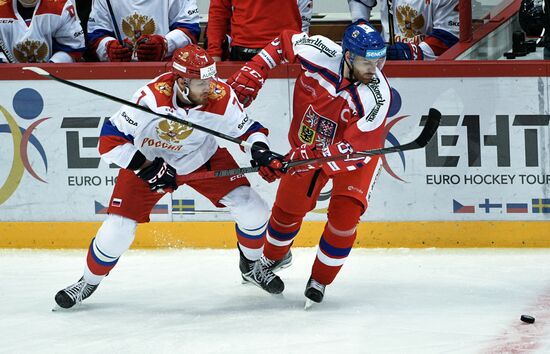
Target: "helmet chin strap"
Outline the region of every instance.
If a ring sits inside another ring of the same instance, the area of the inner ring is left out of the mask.
[[[18,1],[23,7],[27,8],[36,6],[38,0],[18,0]]]
[[[349,71],[349,78],[346,78],[353,83],[357,81],[357,80],[354,76],[353,71],[353,67],[346,59],[344,54],[344,59],[343,57],[344,62],[347,67]]]
[[[188,97],[190,92],[187,79],[184,79],[184,88],[182,91],[179,84],[177,82],[176,85],[176,92],[181,94],[181,98],[182,97],[185,104],[196,104]]]

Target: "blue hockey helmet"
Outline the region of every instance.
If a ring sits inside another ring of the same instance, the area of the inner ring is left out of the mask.
[[[352,63],[355,56],[360,56],[370,60],[375,60],[385,58],[386,54],[386,46],[384,41],[380,34],[377,30],[364,20],[359,20],[347,27],[343,35],[342,44],[343,53],[350,52],[350,58]]]

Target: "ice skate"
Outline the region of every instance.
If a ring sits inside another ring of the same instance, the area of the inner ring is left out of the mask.
[[[326,286],[318,282],[312,278],[310,278],[307,283],[304,295],[306,296],[306,302],[304,307],[307,311],[314,303],[320,303],[323,299]]]
[[[261,258],[253,263],[252,267],[249,272],[242,274],[243,279],[254,284],[268,292],[272,294],[278,294],[283,292],[284,288],[284,282],[270,269],[273,265],[274,261],[268,259],[263,256]]]
[[[276,272],[279,270],[284,269],[290,266],[292,262],[292,255],[291,250],[289,250],[282,259],[274,261],[270,268],[271,272]]]
[[[79,304],[85,299],[87,298],[97,289],[98,285],[91,285],[85,282],[82,276],[78,282],[64,289],[59,291],[55,296],[55,301],[59,307],[53,309],[54,311],[58,309],[68,309],[73,307],[74,305]]]
[[[249,282],[245,276],[247,274],[251,273],[254,267],[254,265],[255,261],[250,260],[245,257],[238,244],[237,245],[237,249],[238,247],[240,257],[239,266],[240,272],[241,270],[242,282],[244,284],[249,283]]]
[[[249,280],[246,279],[245,274],[250,273],[254,266],[255,261],[247,259],[241,250],[237,243],[237,249],[238,247],[240,257],[239,266],[243,280],[243,284],[245,283],[249,283]],[[290,249],[287,254],[280,260],[272,261],[272,264],[269,269],[273,272],[286,268],[290,266],[292,262],[292,254]]]

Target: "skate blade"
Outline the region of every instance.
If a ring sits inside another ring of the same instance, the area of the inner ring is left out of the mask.
[[[253,283],[250,279],[249,281],[241,272],[241,284],[246,285],[252,284]]]
[[[243,276],[242,279],[242,284],[248,284],[253,285],[257,287],[266,293],[277,297],[282,297],[283,292],[279,293],[271,293],[265,289],[261,287],[261,285],[257,283],[253,280],[249,280]]]
[[[310,309],[310,308],[316,303],[308,298],[307,297],[305,303],[304,307],[304,311],[305,309],[306,311]]]
[[[54,312],[62,312],[70,310],[70,309],[63,308],[56,304],[56,306],[55,304],[51,311]]]
[[[69,308],[64,308],[60,306],[57,304],[55,304],[51,311],[54,312],[69,312],[77,310],[79,308],[80,308],[81,303],[78,303],[73,306]]]

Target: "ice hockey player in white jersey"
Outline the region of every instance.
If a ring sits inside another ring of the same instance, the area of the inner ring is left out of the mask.
[[[261,257],[269,213],[268,204],[252,189],[245,175],[222,177],[184,182],[181,176],[194,172],[238,168],[237,163],[225,148],[220,148],[213,135],[175,122],[149,114],[128,106],[124,106],[105,123],[100,134],[99,151],[104,161],[121,166],[108,208],[108,215],[90,245],[82,278],[76,283],[58,292],[55,297],[56,303],[63,308],[69,308],[90,296],[133,242],[137,224],[148,222],[151,210],[164,193],[173,191],[184,183],[203,195],[218,207],[228,207],[236,222],[236,233],[240,255],[239,267],[244,278],[251,271],[255,261]],[[174,115],[188,121],[233,137],[238,137],[252,144],[251,158],[260,166],[260,175],[270,183],[280,176],[281,156],[268,151],[267,129],[247,116],[231,87],[216,78],[216,68],[214,60],[200,47],[194,44],[175,50],[171,71],[156,78],[138,90],[134,96],[133,101],[158,113]]]
[[[9,63],[39,63],[43,62],[64,63],[70,63],[80,60],[85,49],[83,31],[73,3],[69,0],[2,0],[0,4],[0,62]]]
[[[458,42],[459,28],[459,21],[458,0],[379,0],[382,26],[384,39],[389,45],[387,49],[387,60],[426,60],[435,59],[456,43]],[[377,0],[348,0],[353,22],[361,18],[369,20],[372,8],[377,4]],[[393,11],[389,11],[390,5]]]
[[[197,42],[200,34],[199,19],[199,14],[196,0],[162,0],[148,1],[140,0],[122,1],[94,0],[92,6],[88,24],[88,39],[92,51],[100,61],[155,61],[168,60],[176,49]]]

